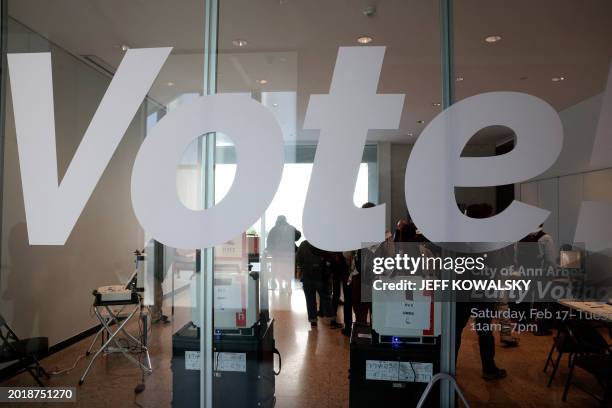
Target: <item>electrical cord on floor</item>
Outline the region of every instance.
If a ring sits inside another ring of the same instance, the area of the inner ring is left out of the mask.
[[[56,371],[50,372],[49,371],[49,375],[61,375],[66,374],[72,371],[77,365],[80,360],[87,356],[84,354],[80,354],[77,358],[72,366],[68,368],[60,370],[57,366]]]

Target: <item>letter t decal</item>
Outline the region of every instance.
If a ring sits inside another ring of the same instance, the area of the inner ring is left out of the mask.
[[[376,93],[384,55],[385,47],[340,47],[338,54],[329,95],[311,95],[304,123],[304,129],[321,129],[303,215],[304,234],[311,244],[322,249],[336,251],[351,250],[361,248],[363,243],[384,241],[385,204],[367,209],[356,208],[353,202],[353,196],[368,129],[398,129],[404,98],[404,94],[388,94],[380,95]]]

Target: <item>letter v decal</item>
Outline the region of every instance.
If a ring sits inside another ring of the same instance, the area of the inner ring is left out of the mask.
[[[62,180],[58,181],[51,62],[51,53],[8,54],[8,63],[13,103],[25,209],[30,245],[64,245],[100,178],[139,107],[168,56],[172,48],[148,48],[128,50],[99,105]]]

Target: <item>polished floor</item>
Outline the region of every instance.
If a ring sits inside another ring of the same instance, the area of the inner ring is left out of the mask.
[[[306,407],[329,408],[348,407],[349,384],[348,380],[349,342],[339,331],[330,329],[322,321],[317,329],[311,329],[306,317],[303,293],[299,289],[290,294],[270,291],[270,306],[276,322],[275,330],[276,344],[283,357],[282,372],[276,381],[277,407],[297,408]],[[528,334],[523,335],[519,348],[497,348],[497,364],[507,369],[509,374],[506,379],[488,382],[481,379],[477,339],[473,332],[465,329],[464,340],[458,361],[458,374],[459,382],[472,407],[595,407],[599,405],[587,394],[575,387],[571,388],[567,404],[561,401],[563,386],[568,370],[565,359],[551,388],[546,388],[547,375],[541,371],[551,343],[551,337],[538,337]],[[188,309],[178,306],[172,323],[154,325],[151,340],[153,374],[145,378],[146,390],[137,396],[133,390],[140,381],[140,371],[119,354],[101,357],[82,386],[78,387],[78,402],[70,406],[87,407],[170,407],[172,398],[171,335],[189,320]],[[50,372],[69,367],[89,346],[92,339],[86,339],[45,359],[42,363]],[[75,386],[87,363],[86,359],[81,359],[70,373],[51,377],[50,386]],[[3,386],[26,386],[35,384],[28,374],[22,374],[1,384]],[[586,389],[598,391],[597,384],[580,370],[576,370],[576,380]],[[34,406],[54,406],[50,404],[37,404]],[[22,408],[28,404],[17,404]]]

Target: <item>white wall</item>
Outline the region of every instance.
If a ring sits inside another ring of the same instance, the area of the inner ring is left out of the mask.
[[[603,98],[600,93],[559,113],[564,127],[564,146],[559,158],[553,167],[543,175],[520,186],[520,200],[548,209],[552,212],[545,225],[546,230],[554,235],[558,246],[573,243],[580,208],[582,201],[600,201],[612,203],[612,168],[594,169],[590,164],[590,160],[596,128],[599,118]],[[587,254],[586,264],[587,280],[600,288],[612,288],[612,251],[608,249]],[[577,242],[580,247],[583,243]]]
[[[594,169],[590,164],[590,160],[597,123],[599,118],[602,101],[602,93],[585,100],[559,113],[564,127],[564,143],[562,151],[557,161],[547,172],[520,186],[520,200],[547,209],[552,212],[545,224],[546,230],[551,233],[559,244],[572,243],[581,202],[585,200],[598,200],[612,202],[612,169]]]
[[[603,94],[598,94],[574,105],[560,112],[559,113],[563,124],[564,136],[563,148],[556,163],[547,171],[534,179],[544,179],[554,177],[565,176],[571,174],[595,170],[590,164],[591,155],[596,128],[600,113],[603,98]]]
[[[90,316],[90,307],[93,301],[92,290],[99,286],[121,283],[133,272],[133,251],[144,243],[143,233],[132,211],[130,196],[130,181],[133,162],[145,132],[144,109],[138,112],[80,217],[65,246],[29,246],[27,235],[11,98],[7,88],[4,145],[1,260],[0,279],[0,311],[19,336],[48,336],[52,345],[88,329],[99,322]],[[8,43],[9,52],[52,51],[57,149],[59,173],[62,177],[108,84],[110,79],[89,67],[10,19]]]

